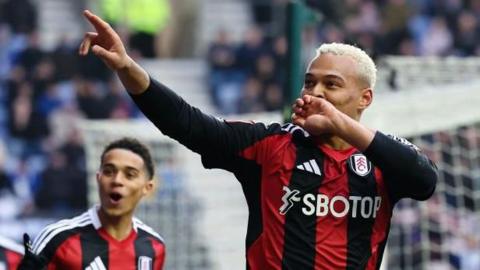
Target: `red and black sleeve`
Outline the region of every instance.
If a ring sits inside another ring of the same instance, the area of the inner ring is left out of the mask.
[[[6,248],[0,247],[0,265],[3,265],[4,268],[8,270],[12,270],[17,269],[23,256],[23,255],[17,252],[10,250]],[[3,268],[0,267],[2,270]]]
[[[131,95],[133,100],[149,120],[153,122],[160,131],[166,135],[178,141],[193,151],[202,155],[202,160],[205,167],[210,168],[216,167],[231,170],[231,161],[236,158],[241,150],[256,143],[269,135],[280,131],[280,125],[278,124],[267,126],[261,123],[241,122],[233,122],[222,120],[206,114],[189,104],[167,87],[151,78],[151,82],[147,90],[143,93],[139,95]]]

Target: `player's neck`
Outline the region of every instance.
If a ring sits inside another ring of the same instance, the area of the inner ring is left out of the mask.
[[[133,213],[131,214],[127,214],[119,216],[112,216],[108,215],[100,209],[98,211],[98,215],[100,219],[102,226],[107,233],[113,238],[119,241],[126,239],[130,234],[133,226],[132,221],[132,217]]]
[[[340,137],[327,135],[328,136],[318,136],[314,137],[314,141],[319,145],[325,145],[333,149],[338,150],[345,150],[351,148],[352,146],[342,139]]]

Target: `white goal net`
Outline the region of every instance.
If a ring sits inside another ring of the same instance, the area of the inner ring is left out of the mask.
[[[418,269],[447,270],[453,269],[470,270],[480,269],[480,232],[478,228],[480,224],[480,110],[478,105],[480,101],[479,58],[464,59],[454,58],[441,59],[437,58],[420,59],[416,58],[391,58],[386,60],[396,73],[398,92],[378,95],[372,109],[366,113],[365,121],[368,125],[407,138],[422,149],[438,165],[439,179],[435,195],[426,202],[418,202],[407,199],[400,201],[394,211],[390,233],[385,264],[386,269]]]

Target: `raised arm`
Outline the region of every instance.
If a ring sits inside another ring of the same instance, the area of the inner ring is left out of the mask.
[[[297,99],[293,107],[294,114],[292,116],[293,123],[302,127],[312,135],[317,136],[321,136],[325,134],[337,136],[356,148],[361,151],[364,151],[371,143],[375,136],[375,131],[373,131],[364,126],[357,121],[351,118],[337,109],[329,102],[324,99],[308,95],[306,95],[301,98]]]
[[[127,53],[125,47],[120,38],[110,25],[89,11],[83,13],[97,32],[87,32],[79,49],[79,55],[86,55],[90,50],[102,60],[111,69],[116,72],[124,86],[130,94],[134,101],[147,118],[155,124],[159,130],[196,152],[209,157],[215,156],[218,160],[227,159],[238,153],[242,148],[259,140],[273,131],[261,124],[227,122],[208,115],[187,103],[173,91],[157,81],[149,77],[148,73],[133,60]]]
[[[312,135],[332,134],[339,137],[348,143],[364,153],[367,158],[380,168],[385,176],[390,193],[394,201],[398,200],[404,197],[408,197],[420,200],[428,199],[433,193],[436,185],[437,177],[437,170],[434,164],[414,145],[403,139],[392,136],[385,135],[378,131],[371,130],[355,120],[338,110],[330,103],[324,99],[311,96],[304,96],[301,100],[297,100],[294,106],[294,112],[293,119],[295,123],[303,127]]]

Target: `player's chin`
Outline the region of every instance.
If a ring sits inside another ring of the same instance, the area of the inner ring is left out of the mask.
[[[106,213],[111,216],[118,216],[122,214],[122,213],[126,211],[124,210],[125,206],[119,203],[112,203],[110,199],[111,198],[105,198],[102,202],[102,208],[104,211]]]
[[[114,217],[119,217],[125,215],[125,214],[127,211],[121,207],[120,207],[102,206],[104,212],[107,216]]]

